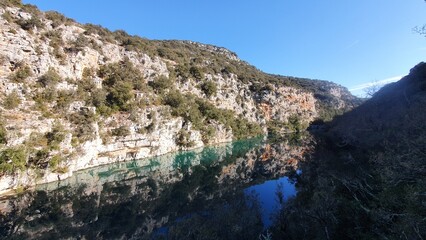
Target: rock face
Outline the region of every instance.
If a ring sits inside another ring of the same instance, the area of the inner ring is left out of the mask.
[[[288,122],[289,117],[294,116],[307,123],[318,117],[323,100],[315,96],[315,92],[300,85],[290,86],[277,81],[268,88],[255,88],[255,81],[260,86],[268,84],[259,80],[255,76],[268,76],[257,70],[252,70],[256,75],[249,81],[243,76],[245,69],[254,69],[227,49],[188,41],[151,41],[131,36],[119,31],[112,33],[105,29],[91,25],[81,25],[56,13],[43,13],[30,6],[15,6],[6,4],[0,8],[0,102],[0,150],[4,153],[8,151],[21,152],[25,157],[16,159],[4,154],[0,160],[0,192],[23,186],[30,186],[66,178],[76,171],[104,164],[159,155],[175,151],[201,147],[205,145],[231,141],[238,136],[236,132],[246,132],[256,125],[260,125],[265,132],[268,121]],[[338,102],[332,106],[341,111],[351,107],[351,99],[342,98],[343,93],[348,95],[347,90],[329,82],[333,86],[324,90],[333,101]],[[190,111],[192,104],[186,112],[181,111],[186,105],[195,103],[202,115],[198,121]],[[169,99],[174,90],[186,98],[187,104],[178,104]],[[213,105],[216,112],[202,107]]]

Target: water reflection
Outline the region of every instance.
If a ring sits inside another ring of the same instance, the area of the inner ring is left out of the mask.
[[[84,239],[126,239],[130,238],[149,239],[256,239],[270,222],[267,216],[273,211],[271,201],[280,201],[276,186],[281,187],[284,201],[290,196],[295,194],[293,183],[283,176],[296,176],[295,167],[307,148],[302,146],[290,146],[285,140],[278,143],[269,143],[261,139],[251,139],[202,149],[124,163],[111,164],[75,173],[73,177],[59,182],[38,186],[36,190],[16,197],[0,201],[0,237],[15,239],[56,239],[61,238]]]
[[[256,194],[258,197],[262,211],[262,221],[265,228],[269,227],[272,225],[275,215],[275,213],[281,210],[283,204],[288,200],[296,195],[296,191],[295,182],[287,177],[282,177],[275,180],[270,180],[258,185],[255,185],[247,188],[243,191],[248,195]]]

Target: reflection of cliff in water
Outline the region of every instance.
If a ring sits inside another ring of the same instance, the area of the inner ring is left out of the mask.
[[[244,194],[244,188],[292,173],[307,147],[300,146],[289,146],[285,141],[278,144],[267,143],[260,139],[252,139],[223,145],[136,161],[108,165],[75,173],[73,177],[60,182],[39,186],[36,191],[26,193],[19,196],[1,201],[0,236],[7,237],[47,239],[69,237],[92,239],[98,238],[160,238],[167,234],[170,238],[199,237],[224,238],[257,239],[263,228],[259,203],[257,197]]]

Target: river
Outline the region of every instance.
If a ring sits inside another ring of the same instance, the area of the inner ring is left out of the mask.
[[[256,239],[267,234],[267,229],[273,222],[275,213],[291,198],[296,194],[295,182],[298,175],[297,166],[307,149],[306,146],[287,140],[272,142],[259,137],[195,150],[164,155],[152,158],[106,165],[77,172],[70,178],[56,182],[37,186],[34,190],[0,200],[0,237],[15,239],[206,239]]]

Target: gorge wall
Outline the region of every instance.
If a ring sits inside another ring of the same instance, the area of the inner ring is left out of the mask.
[[[277,129],[281,132],[299,130],[315,119],[328,117],[351,109],[358,101],[344,87],[328,82],[265,74],[237,57],[235,53],[223,48],[187,41],[155,41],[129,35],[122,31],[112,32],[99,26],[88,24],[82,25],[55,12],[41,12],[34,6],[7,1],[0,5],[0,191],[23,187],[69,178],[75,171],[104,164],[159,155],[174,151],[190,149],[266,133],[267,129]]]

